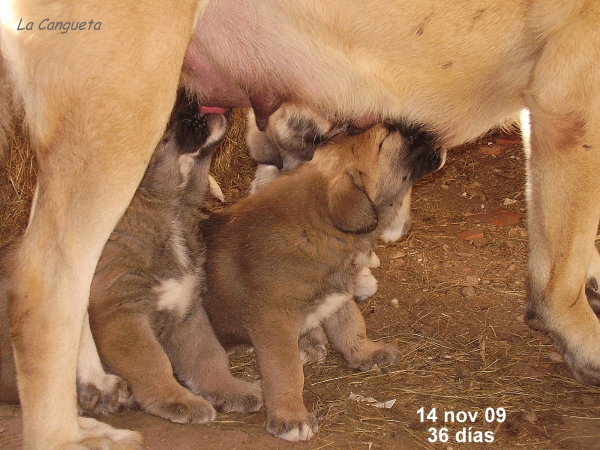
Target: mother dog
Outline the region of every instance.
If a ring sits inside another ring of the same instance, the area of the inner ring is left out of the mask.
[[[307,106],[329,118],[363,128],[381,119],[394,118],[427,124],[448,147],[471,139],[527,106],[532,116],[528,184],[530,253],[526,318],[532,326],[549,330],[575,376],[583,382],[600,384],[600,324],[585,295],[596,296],[600,259],[593,245],[600,216],[600,3],[594,0],[372,0],[367,2],[356,0],[187,0],[164,2],[132,0],[85,1],[7,0],[1,4],[2,50],[15,94],[14,107],[23,108],[39,166],[39,179],[32,213],[13,277],[9,312],[23,413],[25,448],[124,448],[135,443],[137,435],[76,418],[75,384],[77,358],[92,276],[103,245],[131,198],[165,126],[181,79],[199,93],[202,103],[224,107],[253,105],[259,126],[265,128],[269,115],[285,100]],[[102,29],[61,33],[38,29],[17,31],[18,21],[38,23],[45,19],[102,22]]]

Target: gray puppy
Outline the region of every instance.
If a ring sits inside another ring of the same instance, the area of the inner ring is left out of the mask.
[[[219,114],[201,114],[198,103],[181,91],[163,139],[157,148],[139,188],[125,214],[108,240],[98,264],[92,284],[89,311],[90,325],[101,359],[110,370],[130,383],[132,393],[143,409],[152,414],[179,423],[203,423],[216,418],[215,410],[247,412],[259,410],[263,404],[259,386],[245,382],[230,375],[227,353],[216,339],[202,306],[202,296],[205,280],[204,272],[205,248],[197,236],[201,211],[208,188],[208,173],[213,150],[226,132],[226,118]]]

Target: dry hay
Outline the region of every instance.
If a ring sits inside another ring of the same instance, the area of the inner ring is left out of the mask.
[[[246,196],[249,184],[253,176],[256,165],[246,150],[245,144],[246,124],[246,110],[242,109],[237,109],[232,111],[229,121],[229,127],[228,132],[224,140],[215,152],[212,165],[212,173],[219,184],[223,191],[227,193],[226,198],[227,202],[231,202],[240,198]]]
[[[35,183],[36,174],[34,158],[28,142],[18,120],[9,139],[11,149],[0,158],[0,245],[21,233],[25,228],[33,194]]]

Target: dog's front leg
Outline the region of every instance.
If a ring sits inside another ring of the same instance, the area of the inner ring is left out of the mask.
[[[97,218],[114,224],[127,203],[127,199],[123,198],[118,212],[111,208],[113,217],[106,217],[105,212],[91,206],[99,199],[86,198],[79,190],[86,190],[82,179],[61,167],[57,157],[50,165],[47,159],[40,166],[38,190],[29,226],[25,235],[11,283],[8,310],[11,340],[14,350],[17,378],[24,423],[24,448],[29,449],[62,449],[73,443],[79,443],[84,448],[98,448],[102,445],[109,448],[117,443],[124,448],[137,448],[141,439],[137,433],[116,430],[93,419],[77,419],[76,374],[78,357],[90,286],[97,259],[112,225],[98,226]],[[91,211],[90,217],[86,215],[85,210]],[[135,186],[129,189],[132,196]]]
[[[118,374],[129,382],[133,394],[141,407],[149,413],[176,423],[205,423],[216,419],[216,412],[208,400],[200,396],[195,395],[177,382],[173,375],[173,368],[163,348],[156,339],[148,318],[143,314],[137,312],[119,311],[118,313],[102,315],[102,320],[95,322],[98,318],[92,313],[92,327],[101,358],[113,372]]]
[[[130,448],[139,444],[139,434],[115,430],[92,419],[77,419],[76,373],[79,348],[92,278],[103,245],[134,194],[153,150],[163,131],[173,104],[184,56],[191,34],[199,2],[191,1],[142,3],[132,0],[123,0],[118,5],[84,1],[67,3],[20,0],[6,3],[7,14],[2,16],[2,51],[23,106],[38,165],[38,184],[29,224],[18,255],[9,293],[9,317],[24,424],[24,449],[50,450],[70,448]],[[40,25],[44,19],[67,14],[62,20],[93,20],[101,29],[61,34],[39,29],[16,31],[19,17]]]
[[[178,379],[192,392],[209,400],[219,412],[256,412],[263,406],[262,394],[259,382],[248,382],[233,376],[230,371],[228,355],[218,340],[202,305],[196,305],[195,308],[185,320],[176,327],[163,345],[173,366],[173,370]]]
[[[267,431],[275,436],[288,441],[308,441],[317,432],[318,426],[315,415],[307,411],[304,405],[302,396],[304,384],[303,370],[298,347],[298,339],[299,331],[287,314],[276,314],[264,313],[257,316],[250,332],[250,336],[256,351],[262,379],[262,385],[267,417]]]

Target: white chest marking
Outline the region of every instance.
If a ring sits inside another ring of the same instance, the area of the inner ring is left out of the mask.
[[[160,310],[167,310],[174,311],[181,316],[185,314],[195,299],[191,298],[193,297],[198,280],[195,274],[185,274],[181,279],[170,279],[161,281],[161,283],[153,289],[159,296],[157,307]]]
[[[180,222],[176,220],[172,224],[171,234],[170,241],[172,250],[176,260],[182,269],[186,269],[189,267],[190,261],[182,234]]]
[[[317,308],[306,317],[301,333],[302,334],[320,325],[321,321],[333,314],[343,305],[347,302],[352,300],[352,294],[348,293],[335,293],[327,296],[322,300]]]

